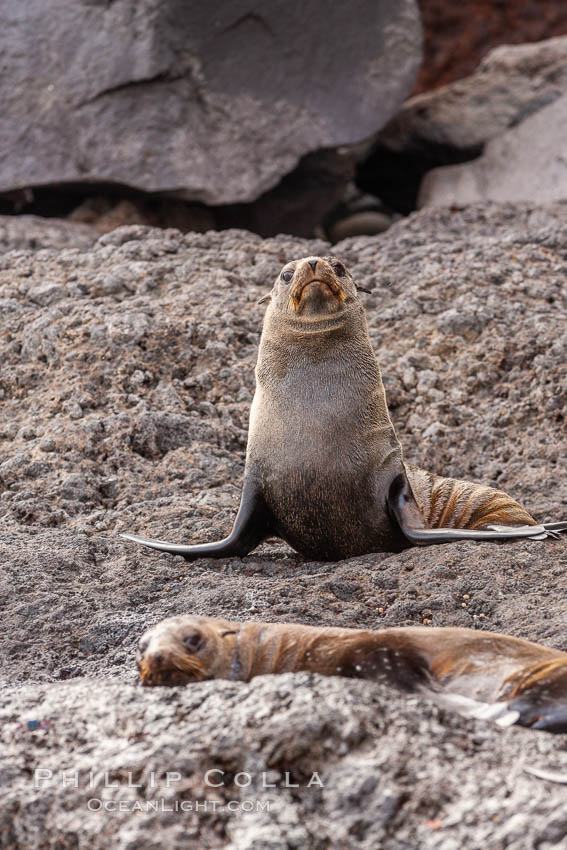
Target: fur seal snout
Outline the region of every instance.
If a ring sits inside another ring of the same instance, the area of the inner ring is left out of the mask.
[[[494,720],[502,725],[516,724],[553,732],[567,732],[567,653],[506,635],[461,628],[405,627],[378,631],[253,622],[240,623],[204,617],[182,615],[167,619],[147,631],[140,641],[137,660],[142,683],[146,685],[173,685],[218,678],[248,681],[257,675],[305,671],[331,676],[342,676],[382,682],[405,691],[426,693],[441,704],[468,716]]]
[[[340,311],[340,306],[347,298],[347,293],[341,284],[341,278],[346,276],[343,264],[337,261],[331,266],[319,258],[314,257],[298,261],[294,269],[290,266],[284,268],[281,274],[282,281],[287,282],[287,275],[291,273],[289,298],[291,307],[299,314],[305,317],[311,315],[332,314]]]
[[[308,257],[285,264],[264,302],[268,302],[256,369],[256,390],[251,409],[245,471],[240,505],[231,534],[220,542],[194,545],[177,544],[124,535],[127,539],[186,558],[245,556],[267,537],[277,535],[303,556],[318,560],[337,560],[378,551],[396,552],[411,546],[465,539],[500,540],[515,538],[545,539],[567,528],[567,523],[538,524],[524,508],[504,492],[478,484],[444,477],[406,464],[388,409],[380,371],[368,334],[364,310],[357,293],[365,288],[357,285],[343,263],[335,257]]]

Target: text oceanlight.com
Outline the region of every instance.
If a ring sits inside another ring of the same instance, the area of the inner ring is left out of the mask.
[[[156,799],[152,800],[104,800],[93,797],[87,801],[87,809],[94,812],[141,812],[145,813],[156,812],[192,812],[196,813],[231,812],[247,812],[270,811],[270,800],[232,800],[228,801],[208,800],[193,800],[189,799],[175,800]]]

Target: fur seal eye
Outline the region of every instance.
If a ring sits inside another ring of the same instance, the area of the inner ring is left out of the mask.
[[[281,275],[282,280],[287,283],[292,279],[293,275],[293,271],[288,269],[289,270],[284,270]]]
[[[198,633],[194,632],[183,639],[183,643],[186,648],[192,652],[196,651],[202,646],[203,642],[202,636]]]
[[[332,264],[333,271],[334,270],[338,277],[342,277],[346,275],[346,270],[344,266],[340,262],[336,262]]]

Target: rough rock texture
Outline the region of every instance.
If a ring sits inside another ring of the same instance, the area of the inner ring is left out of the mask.
[[[567,810],[564,787],[537,779],[523,768],[566,762],[565,741],[516,729],[496,733],[484,723],[470,722],[363,682],[348,682],[301,674],[258,678],[249,685],[225,681],[145,693],[129,682],[105,681],[87,694],[88,680],[23,688],[0,706],[0,740],[7,756],[2,777],[10,784],[0,811],[0,848],[87,847],[92,850],[145,848],[259,850],[323,848],[458,850],[465,848],[563,848],[567,834]]]
[[[489,142],[480,158],[470,163],[434,169],[426,174],[419,192],[418,206],[441,206],[445,205],[462,206],[484,200],[501,201],[523,201],[544,202],[567,199],[567,159],[565,153],[565,140],[567,133],[567,95],[563,95],[553,103],[541,109],[516,127]]]
[[[213,681],[185,689],[136,688],[133,649],[142,629],[173,613],[191,612],[228,617],[367,627],[428,623],[493,629],[566,649],[567,543],[560,541],[449,545],[365,556],[334,564],[304,562],[279,541],[268,541],[244,560],[186,562],[126,545],[116,535],[126,529],[178,541],[214,540],[229,529],[237,507],[262,308],[255,305],[285,260],[330,249],[325,243],[281,237],[268,240],[240,231],[185,235],[134,226],[102,236],[93,249],[15,250],[0,257],[1,356],[2,362],[0,596],[2,603],[1,780],[10,787],[1,810],[0,847],[142,847],[165,846],[252,848],[307,847],[457,850],[476,847],[548,850],[565,846],[567,819],[563,788],[524,773],[524,765],[567,772],[567,737],[473,723],[361,682],[292,676],[261,678],[249,685]],[[334,247],[360,281],[375,287],[367,302],[370,332],[381,362],[392,415],[409,460],[435,470],[496,484],[514,494],[539,520],[567,518],[567,440],[565,410],[567,204],[505,206],[472,207],[463,213],[426,209],[379,236],[350,239]],[[86,807],[89,800],[209,800],[207,810],[143,815],[134,811],[95,813]],[[34,769],[80,771],[78,788],[57,778],[34,790]],[[204,774],[214,768],[226,770],[226,787],[209,788]],[[250,773],[252,786],[239,789],[233,782],[236,771]],[[252,801],[252,811],[224,808],[230,800]],[[103,788],[105,770],[119,788]],[[263,771],[276,790],[260,788]],[[324,786],[306,784],[316,770]],[[167,771],[180,777],[165,788]],[[92,768],[95,789],[85,786]],[[271,811],[257,808],[272,797]]]
[[[416,85],[416,92],[427,91],[471,74],[489,50],[501,44],[517,44],[532,42],[567,33],[567,8],[563,0],[498,0],[462,0],[458,3],[448,0],[418,0],[424,28],[424,59]]]
[[[216,204],[252,200],[271,187],[309,151],[356,142],[378,130],[391,117],[413,85],[421,57],[421,32],[415,0],[357,0],[347,5],[311,2],[298,26],[297,10],[284,0],[252,5],[241,0],[217,5],[212,16],[209,4],[188,3],[183,0],[116,0],[110,3],[88,0],[55,0],[46,16],[43,0],[5,2],[0,48],[7,73],[0,84],[1,126],[0,191],[59,183],[116,183]]]

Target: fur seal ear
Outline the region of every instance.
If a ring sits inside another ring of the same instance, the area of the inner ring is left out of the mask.
[[[260,305],[266,302],[272,301],[271,300],[271,293],[268,293],[262,297],[257,301],[257,305]]]
[[[355,284],[357,291],[364,292],[369,294],[373,291],[372,290],[368,288],[358,284]]]

